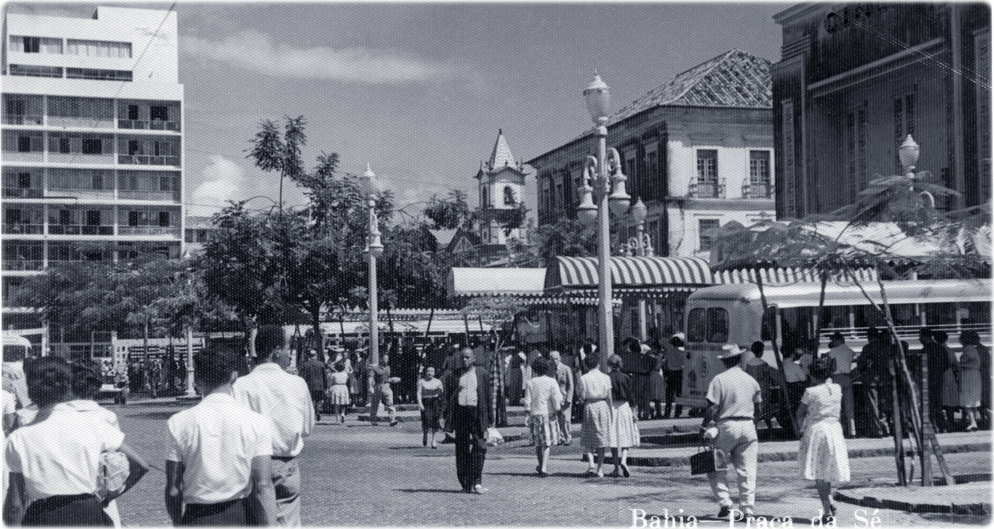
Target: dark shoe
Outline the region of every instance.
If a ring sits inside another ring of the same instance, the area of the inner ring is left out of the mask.
[[[320,414],[316,414],[316,421],[320,422],[319,421],[321,420],[321,416]]]
[[[622,464],[621,467],[622,473],[625,478],[629,478],[630,477],[630,473],[628,468],[626,464]]]
[[[728,506],[721,506],[719,511],[717,515],[717,518],[727,518],[729,515],[730,511],[730,507]]]
[[[566,440],[561,443],[564,446],[571,446],[571,442],[570,440]]]
[[[428,441],[428,437],[426,432],[424,433],[423,434],[423,438],[422,443],[423,441],[423,446],[427,446]]]
[[[394,420],[389,423],[390,427],[395,426],[399,423],[398,422],[397,420]]]
[[[611,477],[616,477],[614,478],[620,477],[620,474],[618,470],[614,470],[611,474],[608,475]]]

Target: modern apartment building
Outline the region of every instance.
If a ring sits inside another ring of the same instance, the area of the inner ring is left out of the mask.
[[[11,287],[59,262],[125,258],[140,251],[157,251],[176,258],[183,254],[183,88],[178,79],[177,13],[163,10],[98,7],[90,17],[39,15],[8,6],[3,28],[2,79],[2,275],[5,316],[14,312],[7,302]]]

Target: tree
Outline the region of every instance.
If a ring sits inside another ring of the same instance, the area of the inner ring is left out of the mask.
[[[554,223],[538,226],[536,237],[539,256],[546,266],[558,256],[580,257],[595,256],[597,251],[597,238],[593,227],[587,227],[575,219],[563,217],[558,219]]]

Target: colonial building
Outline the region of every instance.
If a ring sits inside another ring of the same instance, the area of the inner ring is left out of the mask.
[[[12,286],[54,264],[69,261],[115,259],[150,249],[177,258],[183,253],[183,88],[178,79],[177,16],[173,11],[99,6],[90,17],[46,16],[22,13],[10,6],[3,27],[2,82],[3,291],[6,328],[11,322],[6,301]]]
[[[525,235],[523,227],[506,231],[503,227],[513,215],[520,214],[527,173],[521,162],[516,162],[500,129],[488,161],[482,162],[475,178],[478,182],[479,207],[480,211],[479,236],[483,246],[498,246],[503,249],[510,238],[524,239]]]
[[[798,4],[773,17],[783,30],[782,58],[772,69],[774,117],[776,145],[776,207],[778,217],[802,217],[812,213],[827,212],[850,203],[875,175],[888,175],[902,172],[897,149],[910,133],[921,148],[917,169],[931,171],[939,183],[964,193],[962,198],[936,204],[945,209],[981,204],[991,198],[990,30],[991,12],[988,3],[949,3],[938,4],[918,3],[888,4]]]
[[[774,213],[773,190],[773,137],[769,61],[738,50],[731,50],[680,74],[614,113],[608,120],[608,146],[618,149],[633,203],[640,198],[648,208],[645,226],[657,256],[707,256],[710,246],[712,229],[734,220],[746,225]],[[591,131],[572,141],[527,161],[537,170],[539,223],[550,223],[563,216],[575,218],[585,156],[595,153],[596,143]],[[627,218],[615,222],[621,242],[636,232],[633,221]]]

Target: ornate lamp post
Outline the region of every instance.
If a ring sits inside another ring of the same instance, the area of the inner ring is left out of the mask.
[[[367,163],[367,168],[359,180],[363,194],[367,197],[367,202],[369,217],[368,233],[364,253],[368,257],[369,333],[369,355],[367,361],[369,365],[378,365],[378,322],[376,260],[383,254],[383,249],[378,228],[378,219],[375,211],[376,199],[380,191],[380,187],[375,175]],[[372,371],[368,371],[369,395],[372,395],[373,375]]]
[[[920,152],[919,146],[914,140],[910,133],[899,148],[899,158],[903,168],[905,176],[909,177],[914,182],[917,178],[915,171]],[[927,205],[935,210],[935,200],[933,195],[927,191],[921,191],[920,195],[927,201]],[[912,191],[915,185],[912,184]]]
[[[647,215],[647,209],[640,197],[631,208],[630,212],[633,219],[636,223],[637,234],[629,239],[626,245],[622,248],[625,253],[635,256],[653,256],[654,252],[650,235],[644,231],[644,225]]]
[[[616,149],[608,149],[606,144],[608,112],[610,101],[609,88],[595,71],[594,79],[583,92],[590,115],[595,125],[594,133],[598,141],[598,157],[587,156],[584,166],[584,185],[580,187],[580,203],[577,210],[579,220],[588,225],[596,220],[598,228],[598,314],[599,350],[602,369],[606,369],[606,361],[614,352],[614,336],[612,306],[612,279],[610,273],[610,229],[609,216],[611,211],[620,216],[629,208],[630,198],[625,189],[626,178],[620,169],[621,159]]]

